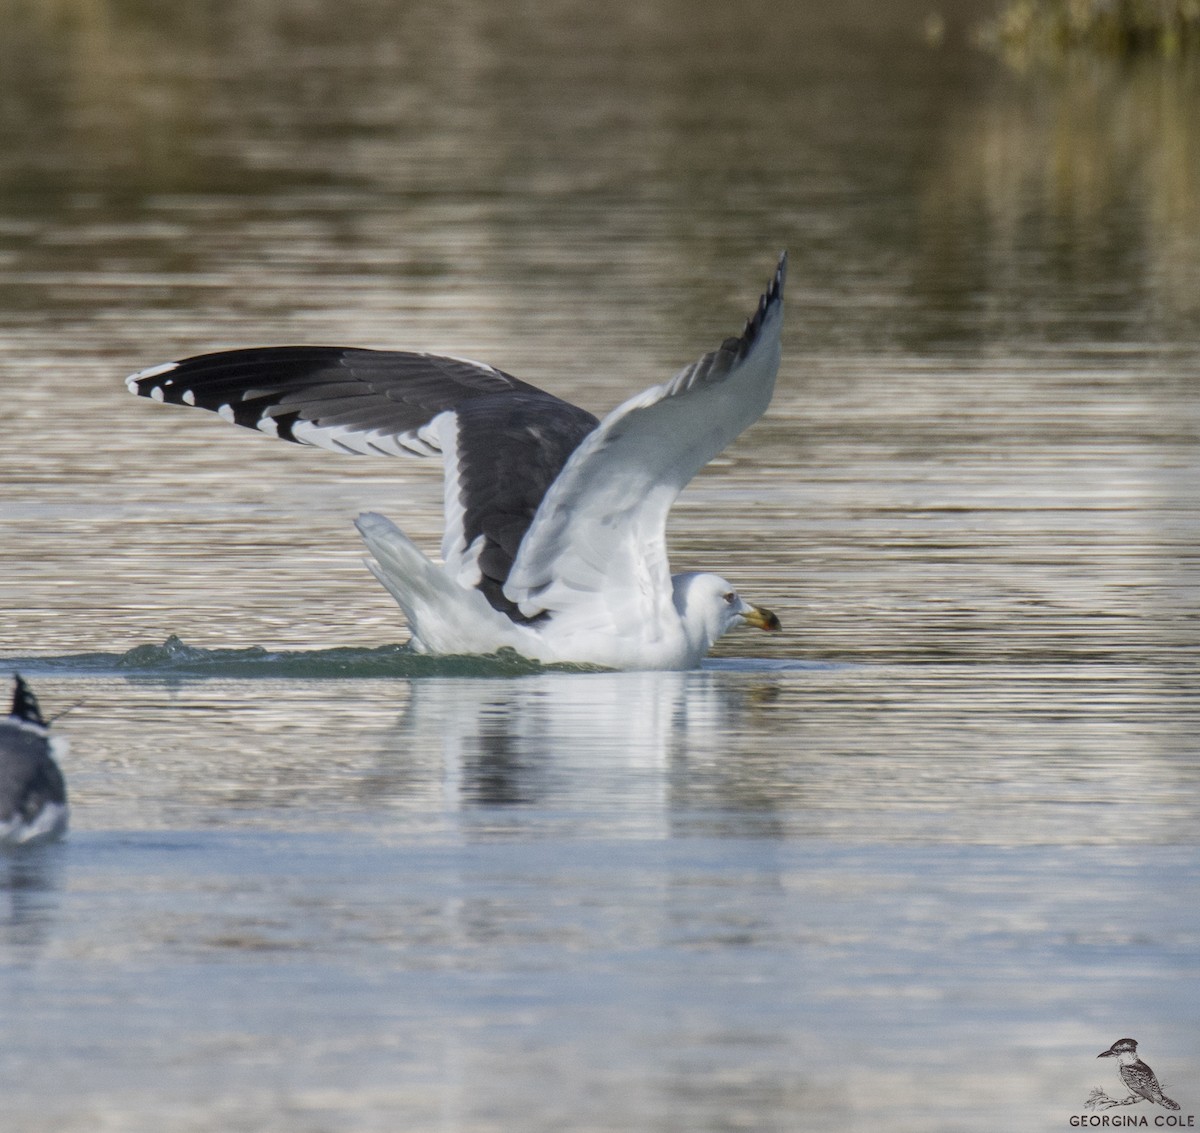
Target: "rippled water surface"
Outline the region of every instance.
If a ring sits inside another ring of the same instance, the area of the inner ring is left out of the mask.
[[[0,0],[0,378],[7,426],[0,452],[0,659],[26,673],[65,737],[74,829],[63,845],[0,860],[0,1080],[7,1117],[24,1133],[322,1133],[532,1130],[1062,1130],[1096,1086],[1122,1093],[1101,1049],[1130,1034],[1188,1115],[1199,1111],[1200,661],[1200,71],[1186,61],[1118,66],[1093,59],[1017,73],[969,45],[985,3],[867,5],[460,3],[29,4]],[[379,509],[432,551],[441,528],[438,470],[283,445],[206,415],[130,398],[125,373],[205,349],[293,341],[419,348],[481,358],[601,413],[740,330],[782,247],[791,253],[784,361],[771,411],[695,481],[672,513],[674,566],[719,570],[784,620],[783,635],[732,634],[696,674],[540,672],[514,662],[432,662],[404,652],[400,614],[363,567],[352,517]]]

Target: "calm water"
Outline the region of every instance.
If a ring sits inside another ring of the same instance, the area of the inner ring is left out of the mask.
[[[9,1122],[23,1133],[491,1133],[503,1130],[1063,1130],[1095,1085],[1120,1093],[1099,1051],[1128,1033],[1188,1113],[1199,1112],[1200,706],[1200,68],[1075,64],[1018,75],[968,46],[984,2],[944,4],[945,41],[929,44],[924,3],[819,5],[418,3],[29,4],[0,0],[0,375],[8,427],[0,455],[0,659],[21,666],[68,738],[74,831],[62,846],[0,861],[0,1081]],[[673,563],[722,572],[784,619],[784,635],[736,634],[695,674],[571,674],[413,663],[395,606],[365,571],[351,520],[360,509],[383,510],[431,550],[441,537],[438,470],[302,450],[128,396],[125,373],[207,348],[294,341],[423,348],[483,358],[600,413],[739,330],[783,246],[792,254],[784,365],[770,414],[692,484],[672,518]]]

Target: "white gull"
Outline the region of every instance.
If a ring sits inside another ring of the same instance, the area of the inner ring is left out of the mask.
[[[205,354],[141,371],[126,380],[131,392],[155,400],[213,410],[228,421],[290,441],[357,455],[440,457],[444,468],[444,529],[441,565],[431,560],[389,520],[375,513],[362,514],[356,524],[375,560],[367,564],[405,612],[415,650],[437,654],[491,654],[507,647],[538,662],[590,664],[619,669],[686,669],[696,667],[717,639],[739,623],[777,631],[777,616],[744,600],[727,580],[710,573],[670,574],[664,533],[669,508],[694,475],[766,411],[780,361],[786,253],[745,329],[668,380],[628,399],[602,419],[482,362],[420,353],[319,346],[260,347]]]

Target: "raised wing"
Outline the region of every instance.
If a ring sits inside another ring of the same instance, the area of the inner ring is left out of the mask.
[[[558,402],[555,398],[485,363],[421,353],[314,346],[283,346],[232,350],[201,355],[144,370],[125,379],[130,392],[159,401],[198,407],[215,412],[231,423],[255,429],[281,439],[345,453],[382,456],[429,456],[441,453],[436,435],[426,429],[438,414],[471,399],[518,391]]]
[[[512,562],[544,494],[578,444],[598,423],[592,414],[484,363],[429,354],[316,346],[287,346],[244,349],[206,354],[141,371],[126,380],[132,393],[159,401],[213,410],[226,420],[282,439],[345,453],[386,456],[443,456],[445,468],[445,524],[442,552],[448,571],[465,586],[479,586],[493,606],[520,620],[516,607],[501,592]]]
[[[770,285],[740,337],[731,338],[663,384],[652,387],[613,410],[579,446],[544,497],[503,589],[525,616],[589,607],[588,618],[605,606],[618,633],[621,619],[655,617],[655,605],[672,601],[665,538],[666,519],[673,501],[696,473],[764,412],[770,402],[779,363],[787,253],[782,255]],[[621,602],[609,600],[618,593],[625,596]]]

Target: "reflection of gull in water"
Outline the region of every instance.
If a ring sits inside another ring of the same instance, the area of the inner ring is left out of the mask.
[[[398,781],[423,768],[402,790],[407,797],[440,790],[446,814],[476,805],[538,803],[550,813],[594,814],[608,831],[615,827],[659,834],[668,820],[670,784],[680,759],[696,764],[719,761],[728,750],[731,734],[743,727],[757,690],[709,672],[630,674],[546,674],[505,681],[490,679],[423,680],[410,682],[410,699],[386,755],[390,788],[380,781],[374,790],[396,791]]]
[[[438,654],[489,654],[506,647],[542,662],[579,662],[626,669],[694,669],[717,639],[738,623],[777,630],[776,615],[744,601],[729,582],[711,573],[670,574],[664,536],[669,507],[695,474],[763,413],[770,401],[779,363],[786,256],[744,330],[667,381],[629,399],[599,422],[590,413],[485,364],[425,354],[319,347],[237,349],[153,367],[127,379],[130,391],[156,400],[211,409],[230,421],[290,441],[359,454],[441,456],[445,473],[444,567],[438,568],[385,517],[367,513],[357,524],[376,561],[369,566],[405,612],[417,649]]]
[[[53,757],[48,725],[42,716],[34,693],[19,675],[15,675],[15,685],[10,716],[0,721],[0,845],[14,845],[46,840],[60,836],[67,827],[68,813],[64,778]]]

